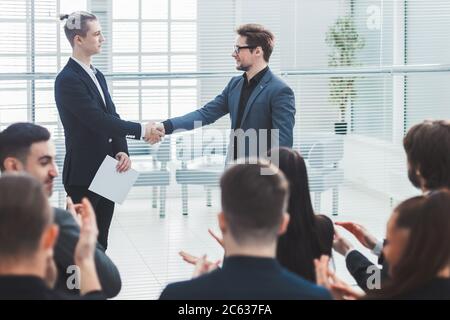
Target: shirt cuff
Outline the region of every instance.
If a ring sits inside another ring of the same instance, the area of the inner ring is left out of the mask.
[[[146,125],[145,123],[141,123],[141,136],[140,138],[141,140],[144,139],[146,130]]]
[[[371,252],[377,256],[380,256],[382,252],[383,246],[383,241],[377,241],[376,245],[375,246],[371,251]]]

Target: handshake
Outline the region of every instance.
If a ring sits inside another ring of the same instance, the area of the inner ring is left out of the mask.
[[[150,122],[145,125],[145,133],[144,140],[150,144],[154,144],[160,142],[161,140],[165,135],[165,131],[164,127],[162,123]]]

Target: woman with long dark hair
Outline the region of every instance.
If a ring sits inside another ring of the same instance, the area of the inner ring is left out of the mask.
[[[327,217],[323,215],[315,215],[311,200],[308,179],[306,164],[303,158],[297,151],[286,148],[272,149],[270,153],[278,152],[279,158],[279,167],[289,181],[290,189],[290,194],[287,212],[290,214],[290,221],[286,233],[279,238],[277,249],[277,259],[284,267],[308,280],[312,281],[316,280],[315,274],[314,261],[322,255],[327,255],[331,257],[334,231],[333,222]]]

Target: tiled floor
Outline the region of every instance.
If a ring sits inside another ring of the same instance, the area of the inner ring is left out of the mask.
[[[158,209],[152,209],[150,199],[144,199],[142,193],[148,191],[136,190],[122,206],[117,206],[111,229],[108,253],[118,266],[122,275],[123,287],[117,299],[157,299],[161,291],[167,283],[179,280],[189,279],[194,267],[185,263],[178,255],[179,250],[184,250],[196,255],[207,254],[210,259],[220,259],[223,255],[223,251],[215,241],[209,235],[206,229],[211,228],[217,230],[216,215],[219,210],[219,195],[218,190],[213,191],[213,207],[206,207],[205,198],[189,199],[189,216],[182,216],[181,211],[181,202],[180,198],[168,199],[167,203],[166,218],[160,218]],[[341,190],[339,203],[340,213],[338,217],[332,217],[334,221],[357,221],[368,227],[374,234],[380,237],[384,235],[385,224],[391,210],[389,199],[348,186],[344,186]],[[344,280],[353,281],[346,270],[343,258],[335,254],[336,271]],[[329,214],[331,210],[331,194],[325,193],[322,198],[322,213]],[[342,235],[348,235],[345,231],[341,231]],[[353,243],[357,242],[349,236]]]

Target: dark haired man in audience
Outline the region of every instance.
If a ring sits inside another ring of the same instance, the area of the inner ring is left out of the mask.
[[[50,138],[50,133],[46,128],[30,123],[17,123],[10,126],[0,133],[0,168],[3,173],[26,172],[41,182],[48,197],[52,195],[54,179],[58,176],[58,170],[55,161],[55,148]],[[55,222],[59,228],[59,236],[55,248],[54,258],[58,269],[58,280],[56,286],[60,290],[77,294],[78,290],[69,290],[67,280],[72,274],[68,271],[68,267],[74,265],[74,251],[80,235],[80,229],[79,224],[75,218],[76,214],[72,206],[72,212],[54,208]],[[121,279],[117,268],[104,251],[98,242],[95,252],[95,260],[98,274],[105,294],[109,297],[116,296],[121,290]]]
[[[160,299],[208,299],[212,300],[227,299],[330,299],[331,297],[327,290],[309,282],[283,268],[275,259],[277,237],[285,231],[289,221],[289,215],[285,212],[288,193],[288,183],[283,174],[270,164],[259,162],[255,164],[238,164],[233,166],[225,172],[221,179],[222,212],[218,216],[218,222],[223,235],[224,246],[226,254],[223,267],[188,281],[170,284],[162,292]],[[200,266],[200,273],[210,270],[210,265]],[[262,169],[271,175],[261,175]],[[205,262],[203,258],[200,263]]]
[[[433,121],[427,120],[411,127],[403,141],[404,149],[406,153],[408,164],[408,176],[411,183],[425,194],[437,189],[444,188],[450,188],[450,121],[444,120]],[[368,267],[375,265],[358,251],[344,238],[337,235],[334,245],[334,249],[346,257],[347,268],[355,279],[360,287],[367,291],[369,278],[373,275],[373,272],[368,272]],[[353,234],[360,241],[362,245],[369,249],[379,257],[379,263],[383,264],[384,260],[382,254],[383,242],[378,240],[372,235],[361,225],[351,222],[339,222],[335,224],[343,227]],[[386,277],[386,267],[384,264],[381,276]]]
[[[51,289],[55,279],[55,273],[53,259],[54,247],[58,234],[58,228],[54,223],[54,213],[50,206],[42,184],[30,175],[26,174],[5,174],[0,177],[0,300],[59,300],[74,299],[78,297],[70,295]],[[77,267],[81,299],[105,299],[102,292],[95,266],[94,254],[98,232],[94,211],[88,200],[84,199],[82,204],[76,208],[81,218],[80,224],[81,232],[74,251],[74,261]]]

